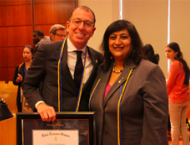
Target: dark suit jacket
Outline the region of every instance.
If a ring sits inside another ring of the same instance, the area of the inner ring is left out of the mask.
[[[15,70],[14,78],[13,79],[13,83],[14,85],[18,85],[17,96],[17,106],[18,112],[22,112],[22,107],[21,100],[20,96],[21,98],[20,90],[20,86],[21,88],[22,82],[24,81],[25,75],[24,68],[25,70],[25,64],[24,62],[21,66],[20,65],[18,65]],[[18,78],[18,73],[21,74],[22,78],[23,77],[23,81],[21,82],[19,83],[16,82],[17,76]],[[21,67],[20,68],[19,70],[19,66]]]
[[[58,111],[58,75],[57,68],[60,52],[61,47],[62,45],[62,41],[52,43],[48,44],[42,44],[38,49],[31,64],[31,67],[29,68],[25,78],[23,91],[29,105],[34,109],[37,102],[41,100],[45,101],[49,105],[54,107],[55,111]],[[78,90],[71,76],[69,69],[67,65],[67,43],[66,43],[63,51],[62,62],[62,91],[63,101],[62,99],[63,107],[63,111],[75,111],[76,105],[77,104]],[[91,48],[89,48],[88,52],[91,58],[93,66],[93,69],[89,78],[85,84],[84,83],[82,95],[80,103],[79,111],[87,111],[88,109],[89,94],[97,72],[97,69],[102,60],[101,59],[101,54]],[[39,84],[43,79],[41,95],[37,89]]]
[[[130,68],[134,68],[125,90],[124,94],[121,101],[121,119],[122,141],[123,145],[168,145],[167,134],[167,128],[168,106],[168,99],[165,80],[164,76],[160,68],[156,65],[146,60],[142,60],[138,66],[133,63],[128,63],[121,74],[112,86],[108,92],[104,100],[103,100],[105,91],[112,69],[111,67],[108,71],[104,71],[100,68],[98,71],[97,77],[92,88],[92,91],[98,79],[102,79],[99,84],[95,91],[91,101],[91,110],[95,112],[96,123],[96,127],[97,145],[117,145],[117,105],[119,100],[120,92],[120,84],[123,87],[130,70]]]

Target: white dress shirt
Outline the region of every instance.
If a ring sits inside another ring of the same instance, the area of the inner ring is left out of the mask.
[[[71,74],[71,75],[74,80],[74,71],[77,59],[77,55],[75,51],[77,51],[77,48],[73,45],[69,39],[68,37],[67,42],[67,64]],[[84,82],[85,84],[88,79],[90,75],[93,68],[93,65],[90,57],[88,52],[87,50],[86,58],[87,56],[86,62],[86,66],[84,80]],[[82,57],[83,67],[84,67],[85,51],[85,50],[87,46],[86,46],[79,51],[83,51],[82,53]]]

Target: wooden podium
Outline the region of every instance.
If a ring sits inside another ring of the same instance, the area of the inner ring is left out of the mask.
[[[16,145],[16,120],[15,113],[13,116],[15,117],[1,121],[0,122],[0,139],[1,143],[0,144],[3,145]]]
[[[7,104],[14,117],[12,118],[1,121],[0,122],[0,144],[3,145],[16,145],[16,116],[15,114],[17,111],[16,103],[17,91],[18,86],[13,85],[12,81],[5,83],[4,81],[0,81],[0,97],[4,99],[4,100]]]

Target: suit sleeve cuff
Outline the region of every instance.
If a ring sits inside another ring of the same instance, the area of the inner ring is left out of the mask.
[[[36,110],[37,108],[37,106],[42,103],[44,103],[44,101],[38,101],[35,105]]]

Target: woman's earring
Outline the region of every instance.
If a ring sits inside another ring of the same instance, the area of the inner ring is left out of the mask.
[[[113,59],[113,56],[111,54],[110,59]]]

